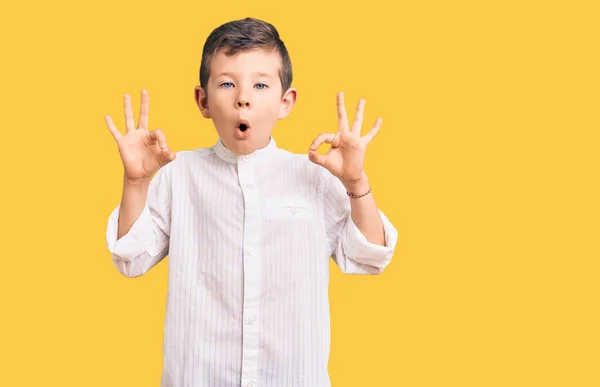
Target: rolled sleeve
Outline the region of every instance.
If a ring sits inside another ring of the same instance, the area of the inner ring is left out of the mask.
[[[385,242],[384,246],[376,244],[370,243],[354,223],[351,216],[349,216],[341,238],[341,249],[344,255],[355,262],[374,267],[382,271],[391,261],[396,245],[398,237],[397,231],[384,213],[379,209],[384,229]]]
[[[152,238],[153,234],[152,227],[152,220],[148,204],[146,203],[142,212],[133,224],[127,234],[118,239],[118,227],[120,204],[112,211],[109,217],[106,237],[107,241],[107,246],[110,252],[126,262],[130,262],[135,258],[146,252],[152,243]]]
[[[106,233],[106,241],[108,249],[112,255],[112,261],[120,273],[128,277],[135,277],[143,275],[162,260],[168,254],[170,241],[171,216],[172,200],[170,171],[169,167],[174,163],[170,163],[159,170],[150,183],[146,202],[140,215],[132,225],[127,233],[118,239],[118,230],[120,203],[109,215]]]
[[[327,171],[324,176],[326,182],[324,192],[324,208],[325,226],[327,231],[328,247],[334,261],[344,274],[379,274],[390,263],[396,247],[398,236],[397,231],[389,219],[382,211],[378,210],[381,217],[384,229],[385,245],[374,244],[368,241],[352,220],[350,200],[346,194],[345,188],[340,181]]]

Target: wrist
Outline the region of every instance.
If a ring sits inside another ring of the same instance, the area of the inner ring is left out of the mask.
[[[362,195],[364,194],[370,190],[370,185],[368,179],[365,174],[361,179],[351,182],[344,183],[344,185],[348,193],[358,196],[358,195]]]
[[[145,179],[133,180],[129,179],[126,177],[124,177],[123,185],[126,188],[137,190],[138,189],[144,189],[148,187],[149,187],[151,179]]]

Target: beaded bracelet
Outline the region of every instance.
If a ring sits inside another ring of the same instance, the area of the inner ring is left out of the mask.
[[[368,191],[365,193],[361,195],[355,195],[347,191],[347,195],[351,198],[359,198],[365,196],[371,192],[371,186]]]

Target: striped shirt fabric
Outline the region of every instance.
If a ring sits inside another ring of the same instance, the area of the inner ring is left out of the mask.
[[[350,201],[341,182],[324,168],[310,162],[307,155],[295,154],[277,147],[272,137],[269,145],[249,155],[238,156],[225,147],[220,140],[212,147],[178,152],[175,160],[160,169],[150,182],[147,200],[143,211],[127,233],[117,240],[119,204],[109,216],[106,235],[107,246],[118,271],[126,277],[142,276],[168,255],[168,286],[164,327],[161,387],[239,386],[256,387],[331,386],[327,368],[330,348],[330,315],[328,295],[330,256],[344,274],[378,274],[390,263],[397,240],[397,230],[380,210],[385,232],[385,247],[369,243],[350,217]]]

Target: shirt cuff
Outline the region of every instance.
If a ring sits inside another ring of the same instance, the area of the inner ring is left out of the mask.
[[[380,215],[383,223],[384,230],[385,246],[370,243],[362,233],[353,221],[350,213],[348,219],[346,227],[342,236],[342,244],[345,255],[356,262],[377,267],[381,269],[385,268],[391,260],[395,249],[398,237],[398,232],[383,212],[379,210]]]
[[[109,250],[112,254],[117,256],[125,261],[129,262],[146,251],[152,243],[152,235],[153,235],[151,214],[148,204],[146,203],[142,212],[133,224],[127,234],[123,235],[120,239],[117,240],[118,232],[118,227],[120,203],[109,216],[106,236],[107,246]]]

